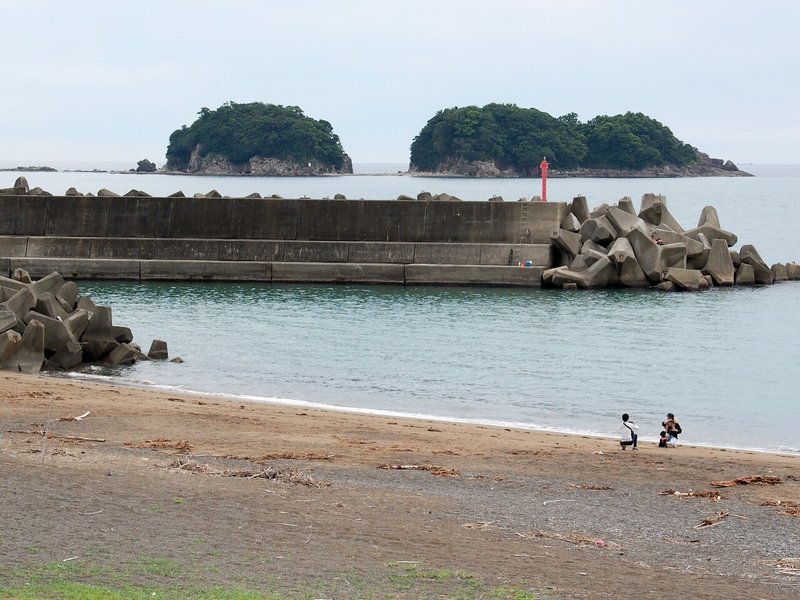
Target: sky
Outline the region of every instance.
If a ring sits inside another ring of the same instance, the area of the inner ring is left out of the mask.
[[[202,107],[214,109],[229,101],[299,106],[307,116],[329,121],[354,163],[408,163],[410,144],[428,120],[444,108],[499,102],[535,108],[557,116],[573,112],[584,122],[596,116],[640,111],[669,127],[678,138],[713,156],[742,164],[800,164],[800,2],[777,0],[759,3],[737,0],[187,0],[94,1],[0,0],[3,21],[0,108],[0,162],[39,165],[68,161],[136,163],[145,158],[163,166],[170,133],[184,125],[191,125]]]

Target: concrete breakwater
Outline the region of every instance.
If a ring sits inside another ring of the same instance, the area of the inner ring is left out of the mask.
[[[134,189],[122,196],[101,189],[96,197],[69,190],[63,197],[29,189],[22,177],[10,188],[0,191],[0,273],[8,274],[22,267],[37,278],[56,270],[71,279],[176,280],[430,284],[586,288],[613,286],[701,289],[709,285],[767,283],[800,277],[794,263],[767,266],[752,246],[732,251],[737,236],[722,229],[713,206],[703,210],[698,227],[686,230],[669,213],[665,197],[646,194],[637,212],[629,198],[591,209],[583,196],[569,203],[480,201],[463,202],[443,194],[438,200],[423,192],[417,199],[373,200],[263,198],[256,194],[243,198],[222,197],[217,192],[187,198],[181,193],[156,199]]]
[[[549,234],[566,216],[566,206],[559,203],[521,202],[479,202],[396,200],[328,200],[263,198],[108,196],[49,196],[21,193],[25,188],[16,186],[0,196],[0,273],[22,267],[36,278],[57,269],[64,277],[81,279],[279,281],[540,286],[542,271],[553,263]]]

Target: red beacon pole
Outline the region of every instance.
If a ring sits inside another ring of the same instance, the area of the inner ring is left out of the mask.
[[[549,167],[549,163],[546,161],[546,157],[542,157],[544,158],[540,164],[540,169],[542,181],[542,201],[547,202],[547,176]]]

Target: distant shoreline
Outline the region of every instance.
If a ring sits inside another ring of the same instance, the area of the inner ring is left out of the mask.
[[[86,167],[79,161],[68,163],[58,164],[56,166],[32,164],[28,166],[0,166],[0,173],[75,173],[123,175],[167,175],[206,176],[201,174],[158,171],[148,173],[122,168],[122,161],[95,167],[93,161],[85,161]],[[330,174],[319,177],[344,177],[349,176],[362,177],[369,176],[426,178],[435,179],[484,180],[489,179],[537,179],[537,177],[476,177],[452,173],[410,172],[404,163],[356,163],[352,174]],[[656,176],[651,174],[623,173],[597,173],[593,175],[574,172],[560,172],[552,169],[549,173],[549,178],[554,179],[586,178],[593,179],[632,179],[651,178],[674,179],[696,179],[702,177],[714,177],[723,175]],[[759,177],[778,175],[787,170],[792,177],[800,165],[787,163],[755,163],[750,162],[740,164],[747,169],[750,176]],[[229,175],[236,178],[261,177],[249,175]],[[8,165],[11,161],[0,161]],[[293,177],[283,177],[290,180]]]
[[[7,168],[0,168],[0,171],[7,172],[58,172],[58,170],[52,167],[46,166],[30,166],[26,167],[18,166],[19,167]]]
[[[118,175],[154,175],[243,178],[278,177],[290,179],[301,177],[362,177],[370,176],[387,177],[405,177],[472,180],[539,179],[539,177],[507,176],[475,176],[446,172],[413,172],[407,171],[387,172],[331,173],[316,175],[304,175],[268,176],[256,174],[225,174],[158,170],[153,172],[141,172],[133,170],[75,169],[59,170],[51,167],[18,167],[14,168],[0,168],[0,172],[38,173],[44,172],[91,173]],[[603,171],[596,173],[587,173],[583,171],[566,171],[564,172],[550,172],[547,178],[554,179],[581,178],[594,179],[666,179],[712,177],[755,177],[752,173],[743,172],[681,175],[670,173],[658,174],[647,171],[624,172],[620,171]]]

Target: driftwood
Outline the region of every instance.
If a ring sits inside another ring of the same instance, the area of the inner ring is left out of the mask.
[[[552,503],[567,502],[576,502],[579,500],[573,499],[555,499],[551,500],[547,500],[543,501],[543,505],[547,505]]]
[[[477,521],[479,522],[475,522],[465,523],[461,526],[466,529],[486,529],[491,526],[493,522]]]
[[[729,480],[724,480],[712,481],[711,485],[715,487],[733,487],[741,485],[761,484],[766,485],[773,485],[782,483],[782,478],[775,476],[745,476]]]
[[[72,441],[91,442],[106,442],[106,438],[94,438],[78,436],[65,435],[61,435],[52,433],[48,433],[48,437],[58,438]]]
[[[42,436],[45,440],[51,438],[56,438],[74,441],[99,442],[106,442],[106,438],[94,438],[78,436],[64,435],[51,432],[46,429],[44,430],[8,430],[7,433],[16,433],[26,435],[33,435]],[[46,452],[46,444],[42,451]]]
[[[261,479],[276,480],[319,488],[329,486],[329,483],[317,482],[296,469],[274,470],[270,467],[261,470],[239,469],[230,469],[222,470],[214,468],[207,464],[181,458],[172,461],[166,466],[175,472],[185,472],[205,475],[252,479]]]
[[[275,460],[330,460],[336,456],[333,454],[320,454],[309,452],[287,452],[285,453],[277,453],[265,454],[257,458],[241,455],[225,455],[220,458],[235,460],[244,460],[258,464],[261,464]]]
[[[731,513],[727,511],[721,511],[714,515],[704,520],[699,524],[693,527],[696,529],[700,529],[714,526],[718,524],[724,520],[730,515],[747,521],[748,517],[736,514]]]
[[[604,485],[586,484],[571,484],[570,487],[578,489],[594,490],[599,491],[603,491],[614,490],[615,488],[608,486]]]
[[[261,463],[273,460],[330,460],[336,455],[332,454],[328,454],[324,455],[310,452],[306,452],[298,453],[290,452],[288,453],[280,453],[266,454],[258,458],[253,462]]]
[[[768,500],[761,503],[760,506],[772,506],[780,508],[779,513],[783,515],[800,517],[800,503],[788,500]]]
[[[800,576],[800,558],[783,558],[783,559],[764,561],[759,561],[763,564],[766,564],[774,567],[777,572],[785,575]]]
[[[126,446],[134,448],[172,449],[182,453],[189,453],[194,447],[186,440],[171,440],[162,438],[151,440],[146,440],[142,443],[135,443],[131,442],[125,443]]]
[[[398,470],[413,470],[426,471],[438,476],[460,477],[460,473],[456,469],[451,469],[441,466],[429,464],[396,465],[390,464],[382,464],[378,466],[379,469]]]
[[[712,490],[693,492],[681,492],[671,489],[666,489],[659,494],[663,495],[667,495],[679,497],[698,497],[707,498],[714,502],[721,500],[723,498],[720,492]]]
[[[698,524],[694,526],[694,529],[699,529],[711,527],[717,525],[725,520],[730,514],[729,512],[725,511],[720,511],[720,512],[712,516],[705,519]]]
[[[59,421],[80,421],[82,420],[91,414],[90,411],[86,411],[84,414],[77,416],[73,416],[63,417],[59,418]]]
[[[42,444],[42,459],[41,464],[44,464],[45,457],[47,452],[48,440],[50,436],[48,435],[49,431],[49,426],[51,419],[55,398],[51,398],[51,401],[49,407],[48,416],[47,420],[45,424],[44,436]]]

